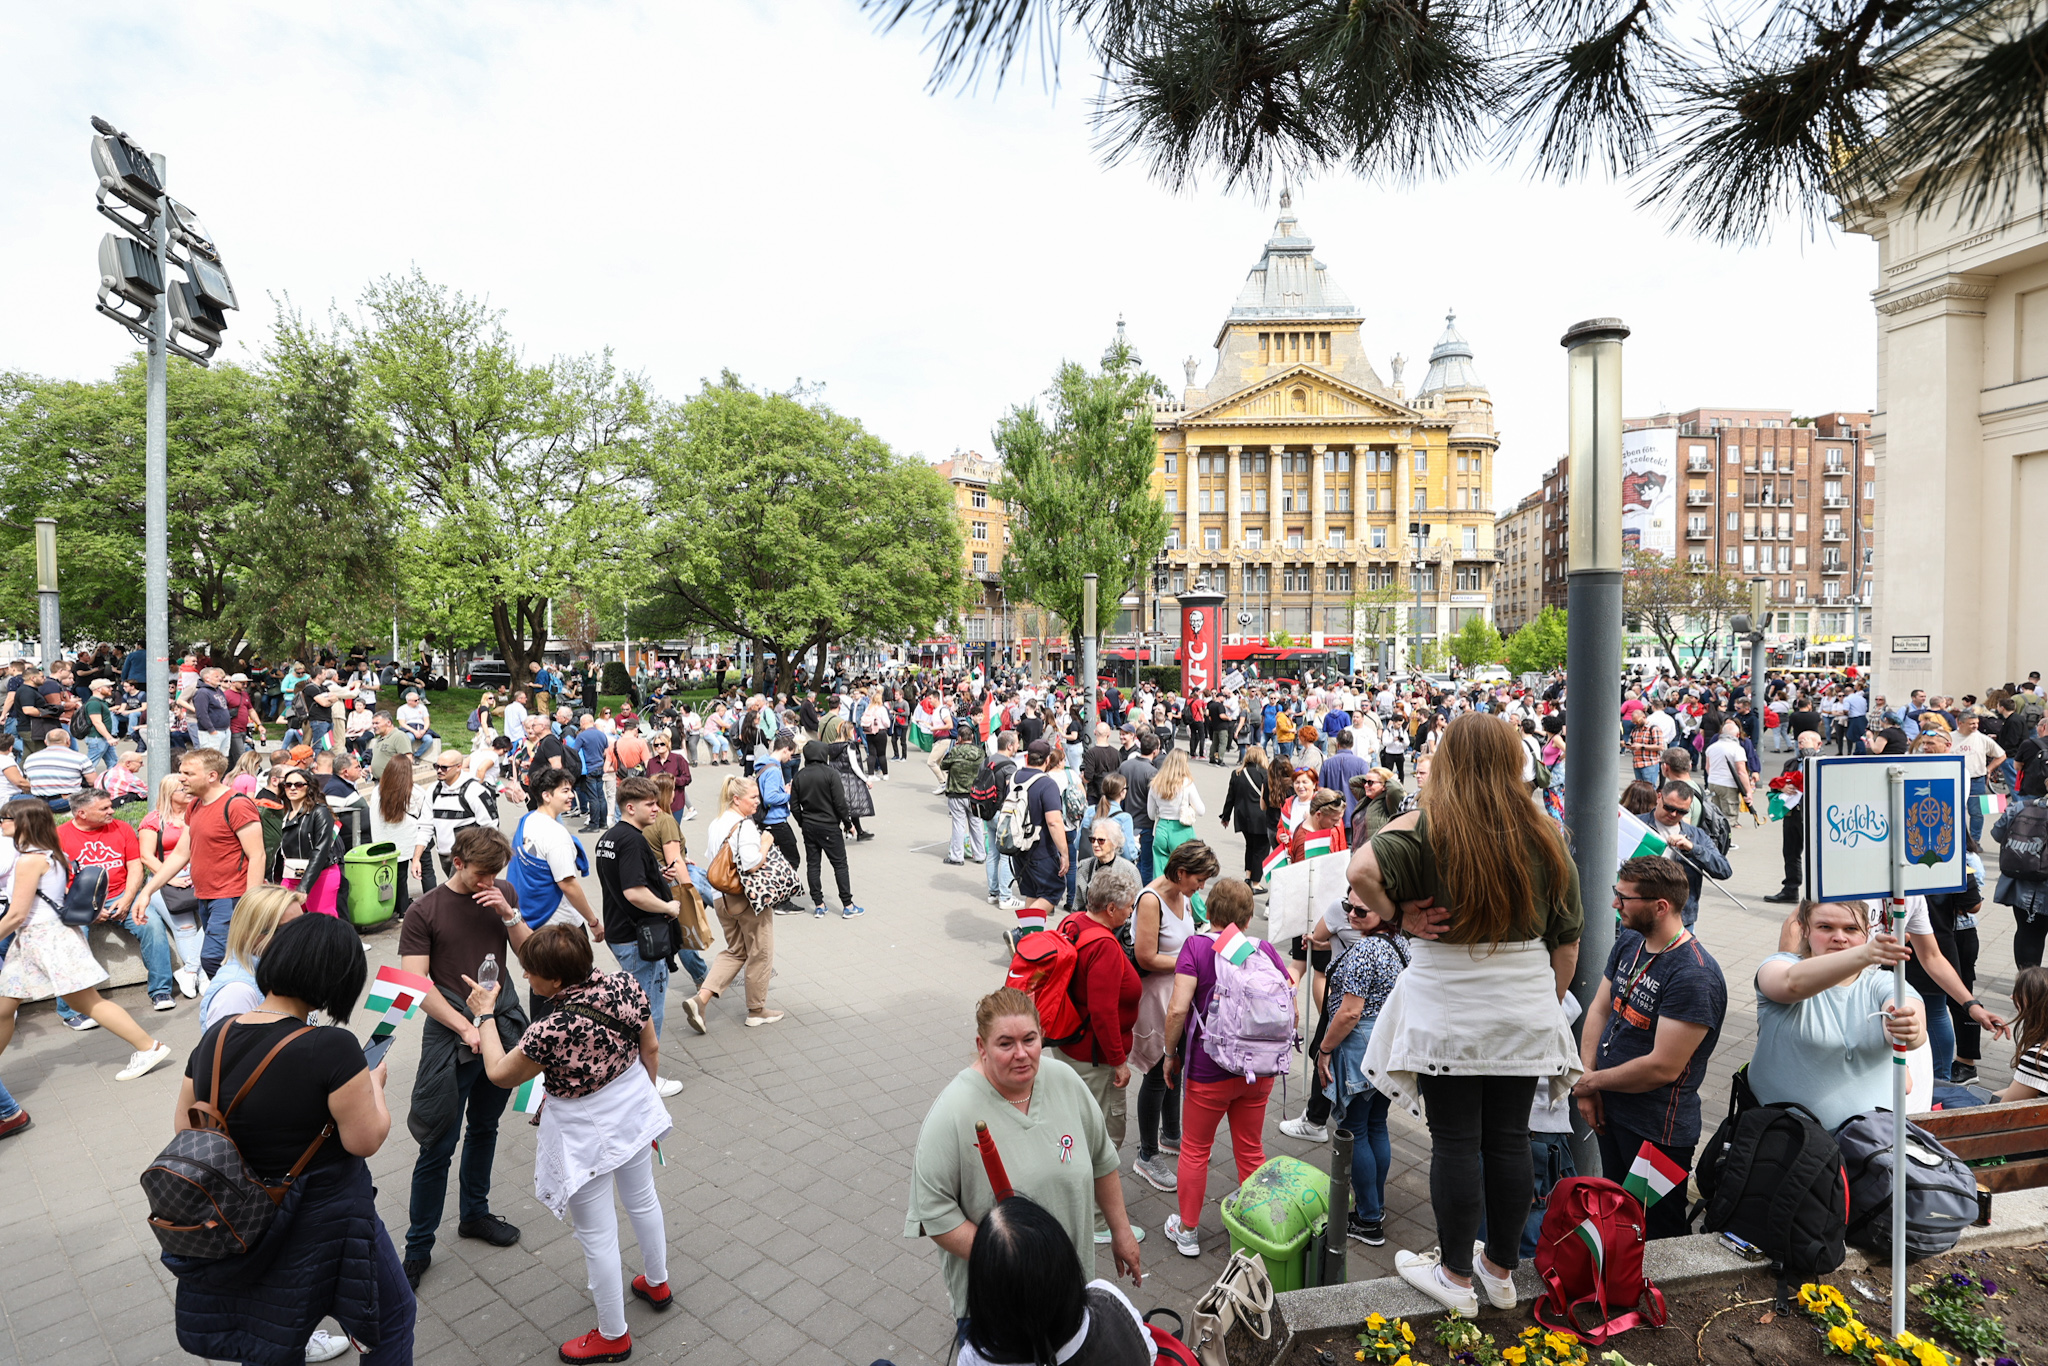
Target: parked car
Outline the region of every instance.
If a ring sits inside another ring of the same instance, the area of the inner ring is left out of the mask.
[[[463,681],[465,688],[505,688],[510,686],[511,676],[508,666],[502,659],[484,657],[472,660],[465,670]]]

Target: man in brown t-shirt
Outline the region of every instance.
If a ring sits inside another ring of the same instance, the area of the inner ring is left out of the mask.
[[[459,1234],[503,1247],[518,1242],[519,1229],[489,1211],[489,1190],[499,1120],[512,1093],[487,1081],[478,1027],[456,1003],[469,994],[465,976],[475,978],[487,955],[496,955],[501,982],[505,981],[511,954],[531,933],[517,910],[517,893],[499,874],[510,860],[510,841],[496,828],[473,824],[456,832],[449,857],[453,871],[445,883],[413,901],[403,923],[399,948],[404,970],[428,977],[438,989],[423,1000],[427,1015],[420,1080],[429,1085],[454,1085],[453,1119],[421,1146],[413,1174],[408,1231],[402,1266],[415,1290],[428,1265],[445,1206],[448,1171],[459,1138],[465,1132],[458,1196]],[[427,1051],[455,1049],[452,1079],[444,1066],[430,1070],[423,1061]],[[423,1096],[416,1084],[413,1108],[448,1102],[445,1094]]]

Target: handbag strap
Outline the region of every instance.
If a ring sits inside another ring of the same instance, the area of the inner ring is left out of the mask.
[[[238,1091],[222,1116],[223,1122],[231,1116],[281,1050],[299,1037],[312,1032],[311,1025],[302,1025],[277,1043],[267,1052],[249,1077]],[[217,1105],[219,1091],[221,1051],[227,1034],[235,1022],[231,1021],[222,1028],[216,1044],[215,1068],[210,1099]]]

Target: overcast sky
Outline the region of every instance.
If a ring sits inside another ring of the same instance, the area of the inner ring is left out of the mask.
[[[432,279],[491,298],[532,357],[609,348],[665,395],[683,397],[725,367],[760,387],[822,382],[824,398],[903,450],[939,460],[957,448],[986,450],[995,419],[1042,389],[1059,360],[1097,358],[1122,313],[1139,353],[1177,391],[1190,354],[1207,382],[1216,330],[1271,229],[1275,203],[1211,188],[1169,195],[1134,168],[1104,169],[1091,147],[1085,70],[1052,95],[1035,79],[974,95],[928,95],[918,34],[879,35],[851,0],[716,4],[348,3],[145,5],[100,2],[0,8],[0,234],[11,268],[0,367],[82,379],[105,376],[129,347],[124,332],[92,311],[101,221],[93,211],[87,116],[100,113],[170,160],[171,190],[205,216],[244,303],[232,334],[259,337],[276,296],[313,311],[352,303],[368,280],[417,265]],[[1630,414],[1701,405],[1781,406],[1803,413],[1871,405],[1875,247],[1863,237],[1802,238],[1788,223],[1768,248],[1720,249],[1671,235],[1623,189],[1533,186],[1517,171],[1484,169],[1431,189],[1392,189],[1331,177],[1299,191],[1296,212],[1333,276],[1364,310],[1366,347],[1384,375],[1390,354],[1405,352],[1411,393],[1451,306],[1493,393],[1503,442],[1495,502],[1506,509],[1561,451],[1565,425],[1562,331],[1579,318],[1616,314],[1634,328],[1625,363]]]

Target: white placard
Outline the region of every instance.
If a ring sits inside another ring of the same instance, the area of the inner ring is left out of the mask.
[[[1964,841],[1968,785],[1961,755],[1879,755],[1818,758],[1808,761],[1803,809],[1809,862],[1808,895],[1816,901],[1873,900],[1890,896],[1893,832],[1887,771],[1896,767],[1904,770],[1905,821],[1899,835],[1906,847],[1905,889],[1909,896],[1961,892],[1966,880]]]

